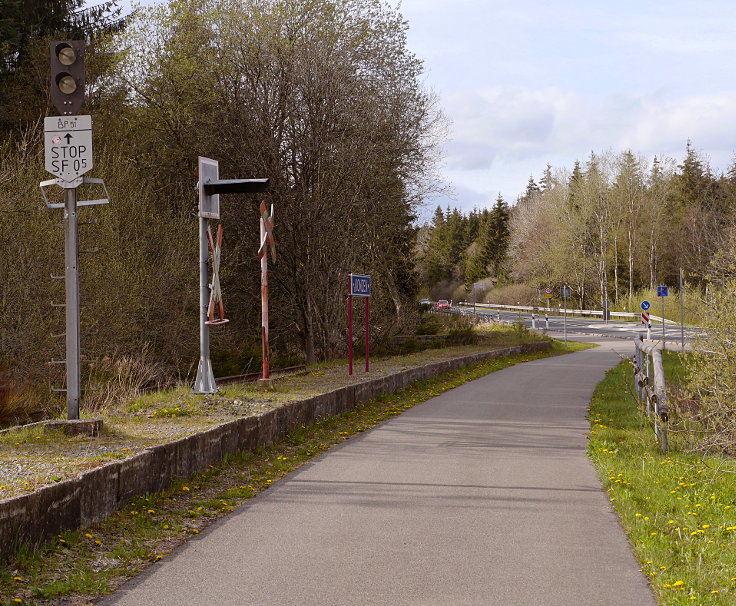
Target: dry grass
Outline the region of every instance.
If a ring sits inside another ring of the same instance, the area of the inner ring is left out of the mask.
[[[0,435],[0,499],[21,494],[61,480],[71,478],[111,460],[125,458],[152,446],[175,440],[227,421],[260,413],[287,403],[410,368],[506,346],[519,340],[519,336],[510,331],[494,331],[492,345],[459,346],[427,350],[404,356],[397,356],[371,361],[371,373],[365,374],[361,360],[355,360],[353,376],[348,376],[346,365],[340,362],[316,365],[305,374],[281,377],[276,380],[274,389],[264,392],[251,382],[224,386],[218,394],[207,396],[193,394],[189,386],[182,386],[164,391],[113,399],[109,408],[83,409],[83,416],[89,417],[93,413],[104,418],[103,434],[98,437],[70,437],[40,428],[25,428]]]

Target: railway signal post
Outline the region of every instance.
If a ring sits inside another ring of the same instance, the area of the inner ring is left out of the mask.
[[[65,360],[66,374],[66,387],[53,390],[66,392],[67,408],[67,418],[71,420],[78,419],[81,394],[80,313],[78,207],[109,203],[104,181],[83,176],[93,168],[92,139],[92,120],[90,115],[78,115],[84,100],[85,71],[84,58],[85,42],[78,40],[50,42],[50,99],[60,115],[44,118],[45,169],[57,178],[40,182],[41,192],[47,208],[64,208],[65,270]],[[78,201],[77,189],[81,184],[100,184],[105,190],[105,199]],[[46,193],[46,188],[55,185],[64,189],[64,203],[50,203]]]
[[[209,329],[211,325],[223,324],[227,321],[221,317],[217,320],[210,319],[210,309],[214,310],[215,303],[221,305],[221,294],[219,290],[219,280],[213,280],[214,293],[210,292],[208,272],[208,262],[211,234],[208,239],[209,219],[220,219],[220,194],[249,193],[257,193],[267,191],[269,179],[237,179],[223,180],[219,179],[219,162],[202,156],[198,160],[199,230],[199,258],[200,310],[199,317],[200,323],[200,357],[193,392],[199,394],[211,394],[218,391],[213,371],[210,353]],[[214,254],[219,268],[219,247],[213,243]],[[213,301],[212,294],[217,297],[219,301]],[[217,242],[221,245],[221,236]]]

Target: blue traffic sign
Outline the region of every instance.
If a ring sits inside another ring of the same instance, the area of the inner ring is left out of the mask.
[[[350,274],[350,296],[369,297],[371,294],[371,276],[367,275]]]
[[[650,309],[651,305],[650,302],[645,300],[646,301],[642,301],[641,305],[641,309],[645,311]]]
[[[668,287],[666,286],[658,286],[657,289],[657,296],[660,297],[667,297],[668,295]]]

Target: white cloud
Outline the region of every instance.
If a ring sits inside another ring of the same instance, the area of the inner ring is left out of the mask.
[[[500,190],[511,202],[524,188],[530,173],[538,178],[548,161],[558,168],[570,168],[576,159],[584,160],[590,152],[612,149],[615,153],[629,148],[647,156],[682,156],[687,138],[710,156],[715,170],[724,170],[736,149],[736,91],[676,98],[661,90],[647,94],[619,93],[597,97],[552,88],[536,90],[517,87],[499,87],[491,89],[459,92],[445,96],[445,106],[454,123],[452,140],[446,147],[447,157],[445,175],[458,190],[458,205],[468,210],[477,204],[479,195],[489,204]],[[472,198],[461,192],[474,192]]]

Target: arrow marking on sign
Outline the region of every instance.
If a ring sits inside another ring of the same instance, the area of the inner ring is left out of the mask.
[[[67,146],[72,138],[72,137],[68,132],[64,137],[66,139],[67,143]]]

